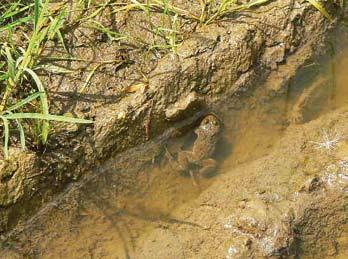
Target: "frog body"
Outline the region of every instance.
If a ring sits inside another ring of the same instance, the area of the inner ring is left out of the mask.
[[[215,151],[217,143],[218,142],[221,129],[221,124],[218,118],[212,114],[205,116],[198,127],[194,130],[197,137],[193,144],[191,151],[179,151],[177,161],[175,162],[177,170],[182,173],[189,172],[192,176],[192,167],[199,167],[198,171],[199,175],[207,176],[215,169],[217,165],[216,161],[212,157]]]

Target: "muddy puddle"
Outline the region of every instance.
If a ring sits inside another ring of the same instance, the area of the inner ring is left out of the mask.
[[[223,126],[213,158],[218,166],[212,175],[205,177],[195,174],[194,179],[188,174],[183,175],[177,172],[178,164],[174,162],[180,150],[191,150],[197,138],[192,129],[186,134],[174,131],[170,138],[162,137],[146,147],[140,147],[125,154],[125,158],[114,158],[93,172],[93,177],[72,185],[68,190],[44,208],[28,222],[24,222],[7,236],[3,236],[1,258],[251,258],[242,254],[236,257],[241,249],[234,235],[251,236],[244,240],[245,246],[264,247],[268,252],[278,245],[272,238],[262,236],[268,231],[257,233],[260,242],[255,239],[253,230],[247,231],[240,227],[236,230],[230,221],[241,207],[248,207],[248,202],[254,203],[254,196],[268,204],[275,203],[276,210],[268,209],[274,222],[283,218],[282,212],[296,203],[296,196],[304,183],[325,166],[344,161],[347,144],[343,143],[338,152],[342,157],[340,161],[335,155],[323,153],[315,159],[308,155],[303,159],[301,151],[293,151],[290,147],[297,148],[296,137],[304,132],[310,132],[306,143],[319,143],[324,123],[335,123],[341,119],[330,119],[330,114],[338,110],[348,108],[348,48],[337,47],[332,58],[310,64],[295,78],[286,93],[275,95],[261,87],[238,103],[230,104],[228,102],[215,111]],[[348,242],[347,219],[338,212],[333,217],[343,229],[328,238],[324,238],[319,244],[325,244],[319,252],[311,235],[320,235],[307,229],[311,222],[300,223],[302,236],[294,241],[288,258],[348,258]],[[340,124],[326,135],[332,140],[339,135]],[[196,128],[204,116],[200,115],[189,123],[191,128]],[[326,191],[332,193],[335,201],[342,198],[335,189]],[[348,174],[341,174],[343,185],[347,182]],[[321,193],[312,200],[321,201],[325,195]],[[272,252],[270,257],[283,258],[280,250],[278,255]],[[318,165],[324,160],[322,167],[307,168],[312,164]],[[319,121],[310,126],[306,126],[312,120]],[[279,161],[273,158],[278,154],[282,157]],[[348,190],[339,185],[343,194]],[[289,159],[284,152],[283,145],[289,154]],[[281,164],[290,170],[279,169]],[[313,147],[308,154],[314,154]],[[338,141],[332,143],[334,149]],[[258,206],[255,215],[261,210]],[[255,253],[253,258],[260,258]]]

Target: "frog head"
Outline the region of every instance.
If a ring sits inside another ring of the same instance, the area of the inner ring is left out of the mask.
[[[220,132],[221,128],[221,124],[219,120],[215,115],[211,114],[210,114],[206,116],[205,116],[201,122],[199,126],[196,130],[196,134],[212,135],[212,136],[217,134]]]

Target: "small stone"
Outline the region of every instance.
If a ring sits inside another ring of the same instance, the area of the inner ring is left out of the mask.
[[[247,202],[245,201],[241,201],[238,203],[238,207],[242,209],[244,209],[246,206]]]
[[[245,243],[244,243],[247,248],[250,249],[250,248],[252,244],[252,240],[249,238],[248,237],[245,241]]]
[[[311,192],[319,190],[322,187],[323,183],[321,179],[317,176],[315,176],[315,177],[309,180],[301,187],[300,192],[302,192],[311,193]]]
[[[181,98],[175,103],[168,108],[166,109],[165,113],[166,119],[172,121],[179,120],[185,114],[196,106],[200,105],[200,99],[196,93],[197,92],[191,92],[186,96],[182,98]]]

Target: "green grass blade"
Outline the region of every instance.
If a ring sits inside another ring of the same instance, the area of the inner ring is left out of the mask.
[[[61,122],[74,123],[84,124],[95,123],[91,120],[83,119],[71,117],[69,117],[61,115],[55,115],[47,114],[49,115],[38,113],[11,113],[13,114],[8,114],[0,116],[2,118],[4,118],[8,120],[15,119],[34,119],[50,121],[57,121]]]
[[[33,18],[29,16],[28,16],[26,17],[25,17],[17,19],[14,21],[10,23],[5,24],[5,25],[0,27],[0,32],[7,30],[9,30],[13,28],[22,24],[24,24],[28,22]]]
[[[43,56],[42,61],[48,62],[57,61],[75,61],[84,62],[88,62],[88,60],[86,59],[69,56],[63,57],[52,56],[48,56],[50,57],[44,57]]]
[[[15,77],[15,70],[16,72],[15,62],[13,58],[9,47],[5,47],[5,53],[7,61],[7,65],[8,71],[7,71],[9,78],[14,79]]]
[[[9,123],[7,119],[2,116],[0,116],[0,117],[3,121],[4,129],[4,156],[6,160],[9,156],[9,147],[8,149],[9,141]]]
[[[331,21],[332,20],[333,20],[332,16],[330,15],[321,3],[316,0],[306,0],[310,3],[318,10],[322,13],[321,14]]]
[[[102,64],[98,64],[98,65],[94,67],[87,77],[87,78],[84,84],[80,87],[78,91],[79,93],[83,93],[87,87],[88,87],[93,76],[97,70]]]
[[[264,4],[270,1],[268,0],[253,0],[255,1],[251,1],[243,5],[245,8],[249,8],[260,5]],[[238,3],[235,1],[233,1],[233,3]]]
[[[60,29],[61,29],[63,25],[67,14],[66,9],[63,9],[55,19],[51,19],[51,23],[49,27],[50,27],[48,33],[48,39],[51,40],[55,37],[55,35],[61,34],[60,33]],[[63,43],[64,45],[64,42]]]
[[[25,136],[24,129],[20,121],[21,120],[16,120],[17,125],[20,133],[20,141],[22,149],[25,150],[26,148]]]
[[[24,129],[19,119],[16,120],[16,121],[20,134],[20,142],[23,150],[25,150],[26,146],[25,140],[25,136]],[[14,114],[12,112],[6,111],[9,112],[10,114]]]
[[[25,71],[30,74],[33,79],[34,80],[39,91],[40,93],[41,91],[40,99],[41,111],[44,115],[48,115],[49,113],[49,107],[46,93],[41,81],[35,72],[28,68],[26,68]],[[43,143],[46,143],[49,131],[49,123],[48,121],[44,121],[42,124],[41,132],[41,136]]]
[[[127,38],[127,36],[118,32],[116,32],[106,27],[100,23],[94,20],[91,20],[88,24],[88,26],[87,27],[95,29],[100,31],[101,32],[106,34],[108,38],[112,41],[115,41],[125,39]]]
[[[36,32],[38,28],[38,24],[40,15],[40,0],[35,0],[34,5],[34,29]]]
[[[148,8],[145,7],[147,7],[146,4],[141,3],[136,0],[131,0],[131,1],[135,6],[139,8],[147,14],[145,15],[149,15],[149,11]]]
[[[2,74],[4,75],[0,75],[0,81],[4,81],[8,80],[8,75],[6,74]]]
[[[57,36],[63,47],[66,52],[68,52],[68,49],[65,43],[64,37],[63,36],[60,30],[58,30],[57,35]]]
[[[39,97],[44,93],[42,92],[37,92],[33,94],[22,100],[18,102],[14,105],[8,108],[5,112],[6,114],[6,112],[10,112],[14,110],[18,109],[22,107],[26,104],[34,100]]]
[[[67,67],[65,67],[53,64],[46,64],[44,65],[40,65],[36,66],[36,69],[42,69],[49,72],[53,74],[70,74],[76,72],[76,71]]]

